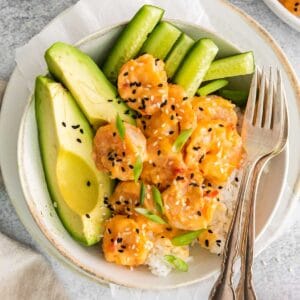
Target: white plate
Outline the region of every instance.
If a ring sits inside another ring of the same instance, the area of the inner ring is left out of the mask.
[[[129,286],[157,289],[179,286],[201,280],[211,274],[219,262],[215,259],[211,260],[212,264],[208,265],[204,270],[194,268],[185,277],[176,273],[165,280],[159,280],[147,273],[132,272],[106,263],[102,261],[101,266],[110,272],[93,268],[92,260],[99,267],[100,261],[96,248],[92,249],[89,255],[85,256],[86,251],[67,236],[59,222],[52,227],[56,230],[51,237],[59,238],[60,252],[50,243],[40,231],[29,212],[21,190],[16,161],[17,157],[17,134],[21,118],[29,96],[19,71],[15,70],[8,85],[3,104],[0,123],[0,136],[1,142],[0,157],[4,180],[13,203],[21,219],[31,233],[43,246],[57,257],[61,258],[67,263],[74,266],[67,257],[79,254],[80,262],[76,259],[77,269],[81,269],[86,274],[99,280],[111,280]],[[294,73],[280,50],[271,39],[254,21],[223,1],[219,1],[218,10],[213,2],[204,0],[202,4],[205,8],[215,28],[223,37],[244,49],[253,49],[259,65],[278,65],[282,70],[289,101],[289,116],[292,124],[298,124],[298,105],[296,101],[297,93],[299,98],[299,90]],[[266,176],[266,180],[261,191],[262,198],[261,205],[257,212],[257,219],[261,221],[257,223],[257,227],[262,233],[257,241],[256,248],[257,253],[263,249],[275,236],[292,207],[294,201],[290,196],[290,190],[295,184],[299,163],[299,152],[294,150],[299,148],[299,140],[297,140],[297,126],[291,126],[291,132],[288,151],[272,163],[270,175]],[[25,136],[34,141],[34,122],[25,122],[26,126],[22,127],[21,136]],[[71,243],[75,252],[62,254],[66,243]],[[29,109],[24,120],[33,120],[32,110]],[[41,170],[38,160],[32,160],[31,164]],[[230,23],[223,23],[222,15],[227,15]],[[285,182],[283,193],[284,197],[280,197],[280,190]],[[43,221],[44,217],[39,219],[35,213],[36,220]],[[28,152],[37,148],[27,147]],[[285,170],[287,175],[284,179],[284,175],[281,170]],[[275,208],[276,203],[279,205],[275,213]],[[30,202],[35,199],[26,198]],[[292,166],[287,163],[293,161]],[[35,205],[42,204],[35,201]],[[273,213],[273,219],[269,219]],[[31,175],[29,171],[26,176]]]
[[[298,17],[294,15],[290,12],[277,0],[263,0],[268,7],[281,19],[290,26],[296,30],[300,32],[300,17]],[[300,9],[300,6],[298,6],[298,9]]]

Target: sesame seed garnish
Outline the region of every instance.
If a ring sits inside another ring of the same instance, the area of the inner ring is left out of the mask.
[[[130,73],[126,72],[122,75],[124,76],[128,76],[128,74]]]
[[[201,211],[197,211],[197,215],[200,216],[201,216]]]
[[[78,125],[72,125],[71,127],[74,129],[78,129],[80,127],[79,123]]]
[[[114,241],[113,237],[110,241],[113,243]]]
[[[172,231],[172,228],[168,227],[165,229],[168,231]]]
[[[199,163],[202,163],[203,158],[204,160],[205,155],[202,155],[199,160]]]
[[[238,177],[235,177],[235,181],[238,182],[239,182],[239,181]]]
[[[184,180],[184,177],[182,176],[177,176],[175,180],[177,181]]]
[[[128,110],[125,111],[124,114],[128,115],[130,112],[129,108]]]
[[[224,125],[223,124],[219,124],[219,127],[224,127]]]
[[[124,158],[126,154],[123,150],[122,155]]]
[[[125,168],[122,166],[121,168],[122,172],[125,172]]]
[[[126,249],[126,246],[125,245],[121,245],[122,250],[123,249]]]
[[[112,233],[110,228],[108,228],[108,233],[111,234]]]
[[[116,203],[117,205],[121,205],[121,201],[117,200]]]
[[[129,168],[132,169],[135,167],[133,165],[129,165]]]
[[[199,110],[201,111],[205,110],[201,107],[199,107]]]
[[[80,132],[82,134],[84,134],[84,131],[81,127]]]
[[[176,108],[174,104],[172,104],[171,107],[172,110],[175,110]]]
[[[223,187],[222,186],[218,186],[218,189],[222,189]]]
[[[134,89],[133,91],[132,89],[132,94],[136,94],[136,89]]]
[[[169,135],[175,134],[174,133],[174,131],[172,129],[170,132],[169,130]]]
[[[194,177],[194,173],[191,173],[190,178],[193,179]]]
[[[120,243],[124,240],[120,237],[117,238],[117,243]]]
[[[157,85],[159,86],[157,87],[163,87],[163,84],[161,83]]]
[[[216,240],[217,243],[221,243],[221,240]]]
[[[87,216],[85,217],[90,218],[90,215],[88,214],[85,215]]]
[[[158,150],[157,153],[158,157],[161,153],[161,150]]]
[[[113,100],[112,99],[108,99],[107,102],[113,102]]]
[[[170,119],[173,120],[174,120],[174,115],[171,115]]]
[[[202,148],[199,146],[198,147],[194,146],[193,149],[193,150],[197,151]]]
[[[139,234],[139,230],[140,229],[136,228],[136,233]]]
[[[88,187],[92,184],[91,183],[90,181],[87,181],[86,184]]]
[[[116,136],[116,132],[113,132],[113,136],[115,137]]]
[[[208,132],[211,132],[212,130],[212,128],[210,128],[209,127]]]
[[[193,182],[188,185],[195,187],[199,187],[199,184],[198,184],[194,182]]]
[[[207,238],[205,241],[205,246],[208,247],[209,247],[209,240]]]
[[[82,143],[81,139],[77,138],[76,140],[78,143]]]
[[[207,184],[210,188],[212,185],[211,183],[207,183]]]
[[[124,251],[125,250],[119,249],[118,252],[123,253]]]
[[[66,127],[66,123],[64,122],[61,123],[63,127]]]
[[[184,101],[188,99],[188,97],[183,97],[182,100]]]
[[[208,229],[208,232],[212,234],[214,232],[210,229]]]

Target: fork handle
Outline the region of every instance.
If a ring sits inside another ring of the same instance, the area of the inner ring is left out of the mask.
[[[249,215],[250,216],[246,217],[242,240],[243,248],[241,252],[241,275],[236,292],[239,299],[251,300],[255,300],[256,296],[252,279],[253,277],[253,269],[252,271],[254,249],[255,233],[255,206],[257,194],[259,180],[261,176],[263,168],[269,160],[270,160],[271,156],[267,156],[269,157],[262,158],[256,166],[254,171],[254,175],[250,186],[247,193],[249,200],[248,199],[249,211]]]
[[[227,300],[236,299],[236,295],[233,286],[232,280],[234,272],[233,267],[235,261],[237,257],[241,244],[242,239],[241,238],[242,231],[245,215],[244,210],[244,206],[245,193],[252,173],[255,165],[257,161],[253,162],[248,162],[245,167],[242,177],[241,184],[238,195],[236,207],[233,215],[231,225],[228,232],[228,236],[225,244],[222,263],[221,267],[221,271],[219,276],[211,291],[209,299],[214,300],[226,299]]]

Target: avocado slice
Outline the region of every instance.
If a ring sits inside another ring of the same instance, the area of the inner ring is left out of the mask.
[[[89,121],[95,129],[103,124],[115,120],[117,113],[125,121],[132,124],[135,124],[133,113],[123,101],[117,97],[117,90],[109,81],[93,60],[89,56],[73,46],[62,42],[56,42],[45,52],[45,57],[50,73],[59,81],[64,84],[71,93],[77,102],[79,106]]]
[[[71,94],[59,83],[57,83],[46,77],[40,76],[36,78],[35,93],[35,109],[38,128],[38,134],[40,147],[44,170],[49,192],[57,212],[63,224],[69,233],[77,240],[83,244],[89,246],[98,242],[103,232],[103,224],[109,215],[109,211],[105,206],[103,202],[105,197],[110,197],[113,187],[113,181],[109,178],[107,174],[100,172],[96,169],[92,156],[92,147],[93,133],[87,120],[80,110]]]

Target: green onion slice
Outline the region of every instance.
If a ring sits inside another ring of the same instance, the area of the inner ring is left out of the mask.
[[[134,177],[134,181],[137,182],[142,172],[143,167],[143,163],[141,158],[139,155],[134,165],[133,171]]]
[[[185,261],[180,258],[173,255],[165,255],[164,257],[165,261],[172,265],[175,269],[179,271],[186,272],[188,271],[188,265]]]
[[[140,192],[139,199],[140,205],[143,205],[144,203],[145,196],[146,190],[144,183],[142,181],[140,188]]]
[[[164,212],[163,204],[161,194],[159,190],[154,186],[152,188],[152,194],[154,201],[156,207],[159,212],[162,213]]]
[[[173,152],[177,152],[181,151],[181,150],[191,135],[193,131],[192,127],[191,129],[183,130],[176,139],[174,143],[172,148]]]
[[[201,230],[191,231],[189,232],[175,237],[171,240],[172,244],[176,246],[181,246],[188,245],[199,236],[202,232],[206,230],[207,229],[199,229]]]
[[[124,140],[125,136],[125,134],[126,130],[123,122],[119,115],[120,114],[117,114],[116,121],[116,127],[119,135],[122,140]]]
[[[154,214],[150,211],[144,208],[143,208],[137,207],[139,208],[135,208],[135,211],[149,219],[154,222],[160,224],[167,224],[162,218]]]

